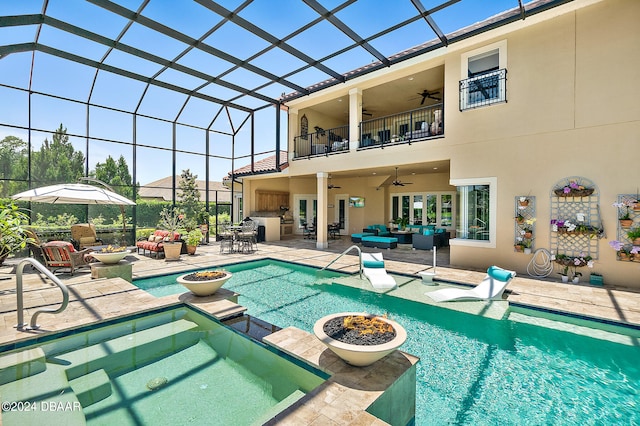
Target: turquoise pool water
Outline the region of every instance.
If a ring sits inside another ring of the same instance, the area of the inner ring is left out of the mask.
[[[0,392],[3,401],[22,401],[24,405],[13,408],[3,404],[2,425],[82,424],[95,425],[137,425],[170,424],[244,425],[261,424],[322,383],[326,379],[280,356],[245,336],[187,308],[181,308],[142,316],[135,319],[57,338],[40,343],[0,357]],[[247,409],[247,401],[251,401],[251,409]]]
[[[634,344],[626,345],[510,320],[494,320],[431,306],[343,286],[317,282],[316,269],[278,262],[260,262],[228,267],[234,276],[224,287],[241,294],[238,303],[247,307],[249,314],[281,327],[292,326],[311,332],[315,320],[327,314],[342,311],[365,311],[387,314],[406,328],[409,340],[400,348],[421,358],[418,365],[416,425],[464,424],[481,425],[513,424],[542,425],[551,424],[584,425],[640,424],[640,348],[636,339]],[[181,286],[171,287],[175,276],[135,281],[136,285],[158,295],[185,292]]]

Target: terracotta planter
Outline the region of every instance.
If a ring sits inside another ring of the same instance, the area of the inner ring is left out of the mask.
[[[524,248],[524,247],[519,245],[515,245],[514,248],[516,252],[523,252]]]
[[[525,232],[523,236],[523,237],[527,239],[531,239],[532,237],[532,232]]]
[[[519,201],[519,205],[523,207],[527,207],[529,204],[529,200],[524,200],[526,201]]]
[[[169,261],[174,260],[180,260],[180,254],[182,246],[181,242],[163,242],[163,247],[165,255],[165,260]]]
[[[319,340],[324,344],[333,352],[347,363],[354,366],[365,366],[370,365],[394,351],[405,342],[407,335],[405,330],[401,325],[394,321],[381,317],[377,317],[392,326],[396,334],[395,338],[387,343],[376,345],[357,345],[341,342],[330,337],[323,330],[325,323],[337,317],[343,317],[351,315],[368,315],[363,313],[346,312],[328,315],[316,321],[314,328],[314,333]]]
[[[620,222],[620,226],[624,228],[628,228],[632,226],[633,222],[633,220],[631,219],[620,219],[619,222]]]
[[[194,255],[196,252],[197,247],[196,245],[190,246],[192,245],[188,245],[186,246],[187,250],[187,253],[190,255]]]
[[[640,236],[639,238],[635,238],[632,243],[635,246],[640,246]]]
[[[214,294],[218,290],[232,277],[231,273],[226,272],[225,276],[216,279],[200,281],[192,281],[184,279],[185,276],[190,275],[192,273],[186,274],[181,276],[176,279],[178,283],[182,285],[190,291],[197,296],[208,296]]]

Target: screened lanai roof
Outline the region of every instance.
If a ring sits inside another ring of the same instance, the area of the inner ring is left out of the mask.
[[[208,107],[210,120],[219,110],[209,108],[210,102],[245,112],[255,111],[297,98],[438,48],[487,30],[565,3],[572,0],[447,0],[219,0],[75,0],[22,0],[0,2],[0,67],[14,56],[34,52],[33,58],[20,64],[30,67],[8,79],[0,77],[0,84],[56,95],[98,105],[105,105],[135,113],[144,113],[145,106],[157,102],[175,103],[174,120]],[[57,87],[59,73],[75,76],[74,87]],[[55,73],[38,58],[42,55],[57,58]],[[88,67],[98,72],[82,73],[75,69]],[[109,96],[114,89],[118,91],[117,100]]]

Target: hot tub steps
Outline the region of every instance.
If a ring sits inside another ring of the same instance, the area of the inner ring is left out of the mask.
[[[106,372],[102,369],[93,372],[70,381],[69,384],[83,408],[107,398],[112,394],[112,388],[110,379]]]
[[[0,357],[0,385],[31,376],[44,371],[46,368],[44,351],[39,347],[30,349],[10,354]]]
[[[67,353],[57,355],[56,358],[67,365],[66,372],[68,379],[72,380],[100,369],[104,369],[110,373],[130,370],[162,357],[167,354],[173,353],[195,344],[200,338],[199,333],[193,333],[199,327],[196,323],[184,319],[180,319],[93,345]]]

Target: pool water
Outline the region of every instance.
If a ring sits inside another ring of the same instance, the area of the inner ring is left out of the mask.
[[[2,425],[65,424],[114,425],[169,424],[247,425],[261,424],[323,382],[325,378],[282,357],[242,335],[187,308],[180,308],[56,339],[17,352],[40,352],[44,357],[33,357],[30,367],[18,363],[19,376],[29,369],[32,374],[17,380],[5,371],[0,377],[2,399],[34,402],[35,411],[2,412]],[[0,359],[0,366],[11,365],[10,355]],[[251,409],[247,409],[247,401],[251,401]],[[50,407],[62,407],[54,411]]]
[[[247,313],[281,327],[294,326],[312,333],[315,320],[328,314],[343,311],[365,311],[380,314],[384,313],[405,327],[409,338],[400,349],[420,357],[417,369],[416,425],[466,424],[481,425],[512,424],[542,425],[549,424],[583,425],[590,424],[640,424],[640,344],[636,338],[628,345],[538,326],[519,321],[491,319],[405,300],[390,296],[330,283],[331,279],[318,280],[315,269],[281,262],[262,262],[237,266],[232,279],[224,287],[240,294],[238,303],[248,308]],[[152,292],[169,290],[153,288],[160,281],[148,279],[134,282]],[[161,278],[168,284],[174,276]],[[182,287],[173,292],[185,292]]]

